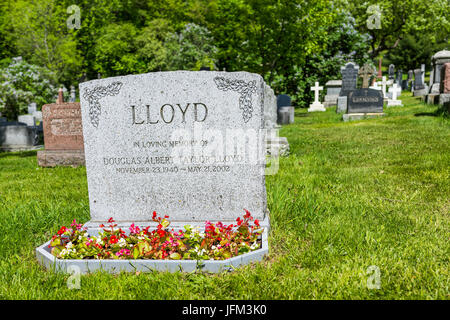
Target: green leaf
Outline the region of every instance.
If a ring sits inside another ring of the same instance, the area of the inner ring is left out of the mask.
[[[51,241],[50,245],[53,247],[55,247],[61,244],[61,242],[60,238],[55,238],[55,239]]]
[[[133,255],[134,259],[137,259],[138,258],[140,254],[139,255],[139,251],[138,247],[135,246],[133,250]]]
[[[170,222],[168,220],[164,219],[163,219],[161,223],[161,225],[165,228],[167,228],[170,224]]]

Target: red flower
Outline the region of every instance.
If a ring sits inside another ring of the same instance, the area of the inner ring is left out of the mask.
[[[258,219],[255,219],[254,224],[259,227],[260,226],[259,221]]]
[[[111,217],[110,219],[109,217],[108,223],[111,223],[116,221]]]
[[[112,244],[114,244],[118,242],[118,238],[114,235],[113,234],[110,238],[110,241],[108,241]]]
[[[155,219],[157,215],[156,211],[153,212],[153,217],[151,218]]]
[[[64,226],[63,225],[59,231],[58,230],[58,235],[62,235],[63,233],[67,231],[67,228]]]

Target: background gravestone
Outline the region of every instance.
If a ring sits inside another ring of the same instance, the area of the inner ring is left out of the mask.
[[[397,72],[396,80],[395,82],[400,86],[402,86],[403,73],[401,69],[400,68]]]
[[[413,91],[413,86],[414,88],[413,81],[414,74],[413,70],[409,70],[407,74],[408,88],[412,90],[410,91]]]
[[[349,62],[343,67],[341,67],[342,85],[340,93],[338,98],[338,102],[336,112],[340,113],[342,112],[346,112],[347,108],[347,97],[348,93],[356,88],[358,74],[359,68],[355,63]]]
[[[281,94],[277,96],[277,108],[289,106],[292,106],[291,99],[292,98],[288,95],[284,94]]]
[[[76,102],[70,103],[64,103],[62,96],[62,90],[57,103],[44,105],[42,108],[44,143],[45,150],[38,151],[37,156],[38,165],[43,167],[66,166],[77,166],[84,165],[84,153],[83,134],[81,117],[80,104]]]
[[[383,105],[384,101],[382,92],[378,90],[362,88],[349,92],[348,97],[348,106],[347,113],[342,116],[344,121],[358,120],[372,117],[376,117],[384,115],[383,110]]]
[[[25,123],[21,122],[16,122],[0,121],[0,150],[5,151],[12,151],[33,150],[43,147],[38,145],[38,141],[37,130],[35,126],[29,126]]]
[[[268,131],[266,137],[266,155],[274,157],[281,156],[285,156],[289,155],[290,147],[287,138],[278,136],[278,128],[280,127],[277,123],[277,100],[273,90],[265,83],[264,110],[264,128]]]
[[[28,114],[32,114],[31,115],[37,111],[37,107],[35,102],[33,102],[29,104],[28,107]]]
[[[342,87],[340,92],[340,96],[345,96],[351,91],[355,89],[356,89],[357,80],[359,68],[355,63],[349,62],[343,67],[341,67],[342,81]]]
[[[440,92],[439,99],[439,103],[440,105],[444,105],[446,103],[450,103],[450,62],[443,64],[443,65],[441,69],[441,75],[440,79],[441,79],[440,88],[441,94]]]
[[[426,86],[423,81],[423,73],[422,69],[415,69],[414,72],[414,88],[413,95],[416,96],[423,96],[427,94],[428,90]]]
[[[328,107],[335,106],[337,105],[337,101],[342,85],[342,80],[330,80],[325,84],[326,90],[326,94],[324,98],[324,103],[323,103],[326,108]]]
[[[362,88],[367,88],[370,86],[372,78],[376,75],[376,70],[374,66],[370,64],[367,63],[363,65],[363,66],[360,70],[359,68],[358,74],[362,79]]]
[[[395,66],[396,65],[390,64],[388,70],[388,80],[394,80],[395,76]]]
[[[282,94],[277,96],[277,123],[281,125],[290,124],[294,122],[294,112],[295,110],[293,106],[292,107],[291,97],[285,94]]]
[[[432,80],[433,78],[432,84],[430,89],[430,93],[440,93],[440,85],[441,81],[442,69],[444,64],[450,62],[450,51],[446,50],[442,50],[433,55],[432,60],[432,76],[433,74]]]

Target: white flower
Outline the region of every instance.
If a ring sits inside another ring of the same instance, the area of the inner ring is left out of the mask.
[[[66,248],[69,249],[73,248],[73,246],[72,242],[68,242],[70,243],[67,243]]]
[[[121,247],[125,247],[126,246],[126,242],[124,238],[122,238],[118,241],[118,245]]]

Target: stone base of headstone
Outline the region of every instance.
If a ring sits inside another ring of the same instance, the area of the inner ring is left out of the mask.
[[[385,115],[385,113],[355,113],[351,114],[344,114],[343,117],[343,121],[345,122],[359,120],[367,119],[372,118],[376,118],[381,117]]]
[[[294,123],[294,107],[279,107],[277,111],[278,116],[277,121],[278,124],[283,125],[290,124]]]
[[[324,98],[324,100],[323,104],[325,108],[327,108],[332,107],[337,105],[337,102],[338,96],[335,95],[331,96],[326,95]]]
[[[443,93],[439,95],[439,105],[443,105],[448,102],[450,102],[450,93]]]
[[[399,106],[403,106],[402,101],[400,100],[396,100],[388,99],[386,106],[388,107]]]
[[[313,105],[312,103],[308,109],[308,112],[322,112],[326,111],[326,110],[323,104],[319,103],[317,104],[313,103]]]
[[[415,90],[413,92],[413,96],[416,96],[417,97],[426,95],[428,93],[428,89],[427,87],[423,89]]]
[[[439,94],[440,92],[440,84],[438,83],[434,83],[431,87],[431,89],[429,91],[430,94]]]
[[[433,104],[438,104],[439,100],[439,94],[431,93],[427,95],[426,94],[424,101],[425,103],[435,105]]]
[[[69,166],[76,167],[85,165],[85,156],[83,150],[42,150],[37,152],[37,157],[38,165],[42,167]]]
[[[339,96],[337,101],[337,105],[336,112],[339,113],[343,113],[347,112],[347,96]]]
[[[272,156],[275,157],[279,156],[284,157],[289,155],[290,153],[290,147],[288,141],[286,137],[276,137],[279,138],[274,140],[270,139],[269,138],[266,142],[266,155]]]

